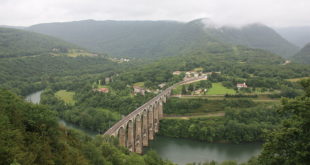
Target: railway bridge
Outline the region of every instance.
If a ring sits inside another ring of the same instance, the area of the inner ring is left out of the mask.
[[[143,150],[143,146],[149,146],[149,140],[153,140],[155,135],[159,130],[159,122],[163,117],[163,105],[171,94],[172,89],[176,87],[177,85],[186,84],[193,82],[207,79],[206,75],[201,77],[191,78],[177,83],[161,92],[161,93],[144,104],[119,121],[105,132],[103,135],[107,135],[111,136],[118,137],[120,145],[128,148],[131,152],[135,152],[141,154]]]

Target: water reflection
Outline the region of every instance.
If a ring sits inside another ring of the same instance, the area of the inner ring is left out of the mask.
[[[41,93],[44,91],[42,90],[40,91],[38,91],[33,93],[26,96],[25,100],[34,104],[39,104],[40,103],[40,99]]]
[[[227,160],[235,160],[238,162],[243,162],[247,161],[251,157],[259,154],[261,150],[261,143],[241,144],[231,144],[209,143],[184,139],[179,139],[157,136],[154,141],[151,141],[150,146],[145,150],[151,149],[155,149],[162,158],[172,160],[172,161],[181,165],[191,162],[202,162],[214,160],[220,162]]]

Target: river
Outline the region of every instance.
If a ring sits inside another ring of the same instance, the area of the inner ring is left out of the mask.
[[[26,101],[31,102],[34,104],[39,104],[40,103],[40,99],[41,93],[44,91],[42,90],[35,92],[26,96],[25,99]]]
[[[156,136],[155,140],[151,141],[149,147],[144,150],[146,151],[152,149],[156,151],[163,159],[167,159],[172,161],[180,165],[184,165],[191,162],[202,162],[214,160],[220,162],[227,160],[234,160],[240,163],[248,161],[251,157],[257,155],[261,152],[262,144],[260,143],[238,144],[211,143],[204,142],[186,139],[180,139],[158,136]]]
[[[184,165],[191,162],[202,162],[214,160],[220,162],[227,160],[235,160],[240,163],[249,160],[253,156],[258,155],[261,151],[262,146],[261,143],[239,144],[229,144],[213,143],[209,143],[198,141],[186,139],[180,139],[156,136],[154,141],[150,141],[150,146],[143,150],[146,151],[152,149],[156,151],[163,159],[167,159],[172,161],[180,165]],[[81,128],[73,124],[67,122],[59,118],[59,123],[69,128],[73,128],[82,131],[91,136],[94,136],[98,133],[85,129]],[[30,94],[24,99],[35,104],[40,104],[40,96],[43,90]]]

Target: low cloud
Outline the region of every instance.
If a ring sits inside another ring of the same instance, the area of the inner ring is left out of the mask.
[[[243,25],[249,23],[257,22],[277,27],[290,26],[310,26],[310,12],[309,8],[310,4],[310,0],[232,0],[156,0],[112,0],[46,0],[0,0],[0,25],[11,25],[24,26],[46,22],[57,22],[81,20],[85,19],[108,20],[173,20],[186,22],[198,18],[207,17],[217,24],[222,25]]]

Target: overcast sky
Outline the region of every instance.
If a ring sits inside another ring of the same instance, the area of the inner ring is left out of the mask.
[[[39,23],[54,22],[72,21],[88,19],[103,20],[175,20],[184,22],[203,17],[208,18],[219,24],[243,25],[242,24],[257,22],[269,25],[275,27],[298,26],[310,26],[310,0],[0,0],[0,25],[4,25],[27,26]]]

